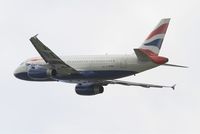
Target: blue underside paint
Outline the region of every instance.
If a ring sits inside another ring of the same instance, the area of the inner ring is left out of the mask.
[[[77,74],[73,74],[63,77],[58,77],[58,79],[65,80],[71,80],[78,79],[82,80],[81,79],[85,80],[89,79],[87,80],[94,79],[115,79],[124,77],[132,75],[137,73],[138,72],[129,71],[113,70],[106,70],[108,71],[102,70],[104,71],[81,71]]]
[[[49,77],[47,73],[47,69],[45,68],[39,68],[35,69],[29,69],[28,72],[28,76],[32,78],[35,78],[38,79],[36,78],[41,79],[43,78],[44,79]]]
[[[56,81],[50,78],[42,79],[37,79],[39,80],[30,78],[27,72],[22,72],[20,73],[14,74],[15,76],[16,77],[23,80],[32,81]]]
[[[16,77],[23,80],[30,80],[30,79],[27,74],[27,72],[19,72],[21,73],[16,73],[14,74],[15,76]]]
[[[160,50],[163,40],[164,39],[158,39],[154,40],[151,42],[144,44],[146,46],[155,46],[159,48]]]
[[[138,72],[130,71],[114,70],[110,71],[112,70],[106,70],[108,71],[102,70],[104,71],[81,71],[77,74],[73,74],[66,76],[59,77],[59,76],[57,77],[56,75],[55,79],[60,80],[92,80],[90,79],[94,80],[103,79],[101,80],[105,79],[103,80],[110,79],[115,79],[124,77],[132,75],[137,73]],[[15,74],[16,77],[24,80],[35,81],[51,81],[54,79],[48,78],[44,80],[38,79],[39,80],[35,79],[34,80],[30,78],[27,74],[27,72],[25,72],[21,73]]]

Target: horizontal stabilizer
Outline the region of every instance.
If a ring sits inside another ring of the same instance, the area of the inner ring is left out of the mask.
[[[188,68],[188,66],[177,65],[173,64],[162,64],[165,66],[178,67],[184,68]]]

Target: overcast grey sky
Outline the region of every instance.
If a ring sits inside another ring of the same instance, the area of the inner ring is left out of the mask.
[[[200,104],[199,69],[200,45],[199,40],[200,34],[200,2],[197,0],[154,0],[150,1],[146,0],[16,0],[0,0],[0,38],[1,50],[0,55],[1,59],[0,96],[0,133],[5,134],[115,134],[190,134],[200,134]],[[147,35],[161,19],[167,17],[172,18],[170,24],[160,55],[169,57],[171,63],[187,65],[191,68],[185,69],[165,67],[159,67],[137,75],[123,79],[131,81],[170,85],[176,83],[177,85],[175,92],[169,89],[146,89],[138,87],[128,87],[113,85],[107,86],[104,93],[96,96],[86,97],[76,95],[74,89],[75,85],[64,83],[43,83],[20,81],[13,76],[13,72],[20,63],[30,57],[38,56],[38,54],[31,44],[29,38],[35,34],[40,33],[38,37],[58,55],[66,55],[99,54],[133,53],[133,48],[139,47]]]

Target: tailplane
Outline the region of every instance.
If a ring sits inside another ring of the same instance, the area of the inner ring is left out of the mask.
[[[170,18],[165,18],[167,19],[162,19],[154,29],[149,35],[144,42],[140,48],[141,49],[147,49],[151,51],[157,55],[158,55],[161,48],[162,44],[163,41],[168,27],[170,20]]]
[[[180,65],[172,64],[162,64],[165,66],[177,67],[186,68],[190,68],[187,66]]]

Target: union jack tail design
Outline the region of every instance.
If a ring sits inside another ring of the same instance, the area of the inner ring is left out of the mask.
[[[162,45],[163,39],[164,41],[164,37],[165,35],[169,24],[170,18],[165,18],[167,19],[162,19],[159,23],[149,35],[144,42],[140,48],[143,49],[147,49],[153,52],[157,55],[158,55]]]

